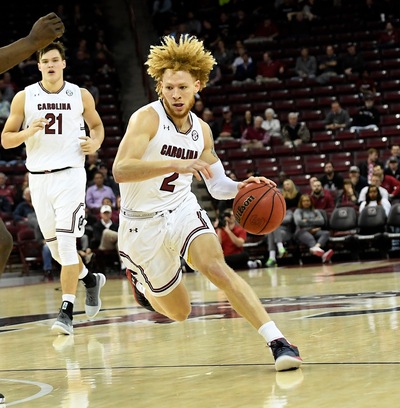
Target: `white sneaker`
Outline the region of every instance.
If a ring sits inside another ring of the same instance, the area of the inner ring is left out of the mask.
[[[317,246],[314,246],[310,248],[310,251],[313,255],[321,257],[323,256],[325,252],[321,248]]]
[[[258,260],[249,260],[247,263],[249,268],[253,269],[257,268],[261,268],[262,267],[262,263],[261,261],[257,259]]]

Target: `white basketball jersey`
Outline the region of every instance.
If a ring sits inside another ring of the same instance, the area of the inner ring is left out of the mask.
[[[50,122],[45,128],[26,140],[26,151],[27,155],[26,166],[29,171],[37,171],[52,170],[67,167],[83,167],[85,158],[81,150],[79,136],[85,136],[85,129],[83,115],[83,103],[80,88],[76,85],[65,81],[63,87],[56,93],[51,93],[44,89],[40,81],[25,88],[25,119],[22,127],[26,129],[35,118],[45,118]]]
[[[193,175],[190,173],[186,174],[170,173],[143,181],[135,182],[120,183],[121,205],[123,208],[136,211],[153,212],[167,210],[174,210],[184,200],[191,194],[191,186]],[[199,158],[204,149],[204,139],[202,129],[199,120],[196,115],[191,112],[189,113],[192,124],[191,128],[185,133],[179,132],[172,121],[168,116],[161,101],[157,101],[149,104],[159,115],[159,126],[156,134],[150,141],[142,157],[143,161],[178,160],[192,159]]]

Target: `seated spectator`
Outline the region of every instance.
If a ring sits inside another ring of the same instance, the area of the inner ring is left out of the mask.
[[[334,131],[339,130],[343,130],[348,128],[350,124],[350,117],[348,111],[342,108],[338,100],[331,103],[331,109],[327,114],[325,118],[325,129]]]
[[[368,183],[370,184],[373,173],[374,166],[378,164],[384,167],[383,163],[379,160],[379,153],[377,149],[375,148],[369,148],[367,153],[368,153],[367,159],[362,161],[358,163],[358,167],[360,172],[360,175],[366,178]]]
[[[373,175],[380,179],[380,186],[386,190],[389,194],[389,201],[393,201],[395,199],[400,199],[400,181],[394,177],[389,175],[384,174],[384,171],[382,165],[376,163],[373,170]]]
[[[285,145],[290,147],[294,147],[298,146],[303,143],[308,143],[310,140],[310,134],[309,130],[304,122],[298,122],[298,118],[299,114],[298,112],[290,112],[288,115],[288,123],[283,126],[281,131],[282,135],[282,140]]]
[[[400,144],[394,143],[390,145],[390,152],[389,156],[392,157],[396,157],[400,165]],[[386,168],[388,165],[388,161],[386,164]]]
[[[83,88],[85,88],[90,92],[93,97],[95,101],[95,103],[97,106],[100,100],[100,93],[99,89],[93,82],[92,78],[88,75],[86,75],[84,81]]]
[[[294,211],[298,206],[299,201],[301,196],[301,193],[297,188],[293,180],[289,179],[285,179],[282,184],[282,194],[285,200],[286,206],[287,211]]]
[[[11,213],[12,211],[12,206],[10,202],[6,196],[4,196],[0,195],[0,212],[7,213]]]
[[[206,106],[203,112],[202,118],[210,127],[214,140],[217,136],[216,131],[216,120],[215,120],[213,111],[209,108],[207,107]]]
[[[240,125],[241,135],[243,135],[243,132],[247,130],[249,128],[253,127],[254,123],[254,116],[251,110],[246,110],[244,114],[243,118]]]
[[[112,171],[110,171],[105,163],[100,163],[98,167],[98,171],[103,174],[104,178],[104,185],[110,187],[112,190],[116,198],[120,193],[119,188],[119,184],[115,182],[114,177],[113,179]]]
[[[352,207],[358,210],[358,194],[349,178],[345,178],[343,182],[343,189],[340,194],[337,195],[335,202],[335,206],[338,207]]]
[[[366,69],[364,69],[359,75],[359,77],[356,82],[356,85],[355,83],[357,89],[360,93],[360,97],[364,98],[370,97],[374,98],[376,97],[377,89],[377,85],[374,79],[370,76],[370,72]]]
[[[367,192],[368,192],[368,188],[372,185],[377,187],[379,191],[381,196],[389,201],[389,194],[387,190],[381,186],[381,181],[379,177],[375,175],[373,175],[371,179],[371,181],[369,185],[365,187],[360,191],[359,198],[359,204],[364,201],[366,200]]]
[[[333,197],[329,190],[323,188],[321,183],[319,180],[315,180],[312,184],[312,190],[310,196],[313,206],[316,209],[323,210],[327,212],[327,214],[331,213],[335,206],[334,198]]]
[[[377,130],[379,129],[380,121],[380,113],[378,109],[374,105],[374,98],[367,96],[364,100],[364,106],[359,109],[357,113],[353,116],[351,124],[350,131],[355,132],[366,129]]]
[[[284,219],[281,224],[277,229],[270,233],[266,235],[268,246],[268,258],[266,264],[267,267],[273,267],[277,265],[277,257],[282,258],[287,255],[287,251],[283,243],[289,241],[292,237],[292,229],[294,225],[293,217],[293,213],[291,210],[287,210]]]
[[[94,184],[88,187],[86,191],[86,204],[89,209],[94,210],[99,210],[102,204],[102,200],[106,197],[111,198],[114,206],[116,202],[116,198],[114,193],[111,187],[104,185],[104,175],[99,171],[94,174]]]
[[[14,203],[14,191],[12,187],[12,186],[7,184],[7,177],[5,173],[0,172],[0,196],[6,197],[12,206]]]
[[[317,70],[317,62],[315,56],[309,54],[309,50],[306,46],[300,49],[300,55],[296,58],[295,69],[298,78],[303,79],[311,78],[315,78]]]
[[[249,83],[253,83],[255,79],[256,75],[256,66],[249,57],[246,51],[242,56],[243,63],[237,65],[233,76],[232,85],[237,86],[243,85]]]
[[[0,91],[0,125],[4,124],[5,121],[8,117],[10,113],[10,102],[6,100],[4,100],[1,90]]]
[[[306,0],[303,2],[303,6],[302,11],[306,19],[310,21],[312,21],[316,20],[320,18],[321,10],[321,4],[316,3],[316,0]]]
[[[236,48],[235,58],[234,59],[231,68],[233,74],[235,74],[236,70],[238,66],[244,63],[244,54],[246,54],[247,55],[248,63],[253,63],[253,61],[252,57],[248,55],[246,48],[240,43]]]
[[[246,43],[252,43],[268,41],[272,41],[276,40],[279,36],[280,31],[278,26],[270,17],[266,16],[260,24],[256,24],[255,30],[250,34],[248,38],[243,41]]]
[[[223,78],[222,72],[219,66],[215,64],[210,72],[207,84],[207,86],[215,86],[220,84]]]
[[[329,82],[332,77],[338,75],[338,58],[332,45],[328,45],[325,50],[325,54],[319,58],[318,64],[318,68],[316,80],[318,83],[323,84]]]
[[[385,209],[386,216],[388,216],[391,208],[391,205],[389,201],[381,195],[380,190],[377,186],[373,185],[369,185],[367,190],[365,200],[363,200],[360,204],[359,208],[359,212],[360,212],[366,207],[381,206]]]
[[[216,61],[218,66],[220,67],[221,73],[231,73],[231,67],[234,60],[234,52],[231,48],[226,46],[224,41],[221,39],[217,42],[215,50],[213,51],[213,55]]]
[[[359,195],[361,191],[364,187],[368,186],[368,181],[366,177],[360,175],[360,171],[358,167],[356,166],[351,166],[349,170],[349,178],[357,195]]]
[[[3,100],[7,100],[10,104],[15,95],[18,89],[18,87],[11,77],[11,75],[10,71],[8,71],[3,73],[2,77],[0,80],[0,90],[2,93]]]
[[[248,268],[258,268],[262,266],[261,260],[250,260],[249,255],[244,248],[244,244],[247,238],[247,232],[240,226],[236,222],[232,209],[228,208],[219,218],[219,222],[216,227],[216,231],[223,250],[225,261],[232,269],[236,270]]]
[[[260,116],[255,116],[253,126],[246,128],[242,134],[241,141],[242,145],[251,148],[261,148],[269,144],[270,138],[269,133],[261,126],[264,119]]]
[[[391,176],[400,181],[400,173],[399,162],[396,156],[392,156],[388,159],[387,164],[386,168],[385,166],[384,174],[387,175]]]
[[[23,201],[19,203],[16,207],[13,212],[13,218],[15,223],[22,224],[28,224],[29,219],[29,215],[33,213],[34,215],[34,209],[32,203],[30,190],[29,186],[28,188],[27,186],[23,192]]]
[[[267,82],[274,82],[278,81],[285,71],[284,65],[279,61],[272,59],[269,52],[264,52],[262,61],[258,62],[256,70],[257,72],[256,79],[255,77],[257,83],[260,84]]]
[[[114,223],[118,225],[119,223],[119,218],[120,208],[119,208],[116,206],[114,207],[111,199],[107,197],[102,200],[102,207],[104,206],[108,206],[112,208],[112,213],[111,218]],[[117,197],[117,201],[118,203],[118,198],[120,198],[120,196]]]
[[[346,53],[340,57],[340,64],[342,72],[347,76],[357,75],[357,76],[361,74],[365,67],[365,63],[363,55],[359,51],[358,53],[357,47],[355,43],[347,43]]]
[[[96,152],[92,154],[88,154],[86,157],[85,164],[85,169],[87,177],[87,185],[89,185],[93,184],[94,173],[98,172],[98,167],[100,163],[98,152]]]
[[[329,230],[322,229],[325,225],[325,220],[321,212],[314,208],[310,196],[303,194],[300,198],[298,207],[294,212],[294,222],[296,226],[295,239],[304,244],[309,248],[311,254],[321,257],[324,263],[329,261],[333,254],[333,250],[324,251],[324,248],[328,242],[330,234]]]
[[[264,113],[265,118],[263,121],[262,126],[271,136],[272,137],[277,137],[281,138],[281,125],[280,121],[272,108],[267,108]]]
[[[241,134],[240,131],[240,119],[236,118],[233,118],[233,114],[229,106],[224,106],[222,112],[222,118],[217,119],[215,123],[216,139],[222,140],[223,139],[230,138],[239,139]]]
[[[343,177],[339,173],[335,172],[333,163],[329,161],[325,163],[324,170],[324,175],[319,179],[324,189],[330,191],[334,198],[338,194],[340,194],[343,187]]]
[[[391,21],[386,22],[386,23],[384,31],[381,32],[378,36],[378,43],[380,48],[388,48],[395,47],[399,46],[400,42],[400,34],[398,30],[396,29]]]

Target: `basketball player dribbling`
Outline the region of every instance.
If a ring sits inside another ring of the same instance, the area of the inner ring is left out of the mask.
[[[195,95],[204,88],[215,60],[197,38],[184,35],[177,42],[173,37],[165,36],[159,46],[152,46],[147,62],[149,75],[155,79],[159,100],[142,107],[131,116],[126,133],[119,147],[113,166],[114,179],[120,184],[121,204],[119,235],[119,249],[136,297],[142,305],[177,321],[183,321],[189,316],[191,309],[189,294],[183,282],[180,260],[181,255],[190,267],[200,272],[225,293],[233,308],[255,328],[270,346],[275,359],[275,367],[277,371],[296,369],[302,362],[297,348],[288,342],[267,313],[252,288],[225,263],[223,253],[213,226],[205,211],[201,209],[191,189],[193,174],[199,181],[203,178],[209,191],[214,198],[221,200],[234,198],[239,189],[252,182],[275,186],[274,182],[264,177],[252,177],[237,183],[225,175],[224,169],[214,150],[213,136],[208,125],[191,112]]]
[[[88,317],[94,317],[101,308],[100,291],[106,280],[103,274],[93,274],[87,270],[77,252],[76,238],[83,236],[85,223],[85,207],[86,173],[84,167],[85,155],[93,153],[99,149],[104,138],[104,128],[93,98],[89,91],[63,80],[63,71],[66,66],[65,50],[61,42],[54,42],[36,52],[38,68],[42,75],[42,80],[17,93],[12,101],[10,115],[5,124],[2,136],[2,144],[4,148],[14,148],[25,142],[26,148],[26,166],[29,172],[29,184],[31,191],[32,201],[41,231],[51,251],[53,257],[61,266],[61,276],[62,302],[60,311],[52,329],[57,334],[73,334],[73,307],[79,278],[86,286],[85,310]],[[85,122],[88,127],[90,136],[85,136]]]

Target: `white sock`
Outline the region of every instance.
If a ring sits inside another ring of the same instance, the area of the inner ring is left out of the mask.
[[[284,338],[283,334],[282,334],[273,321],[269,321],[261,326],[258,330],[258,333],[262,336],[263,336],[267,343],[269,343],[279,338]]]
[[[284,248],[283,243],[281,242],[279,242],[275,245],[277,245],[278,251]]]
[[[275,260],[276,260],[276,252],[275,250],[271,250],[269,253],[269,258]]]
[[[79,275],[79,279],[83,279],[88,273],[88,268],[87,270],[86,266],[83,266],[83,268]]]
[[[63,302],[66,301],[71,303],[74,304],[76,297],[75,295],[69,294],[66,294],[62,295],[62,300]]]

